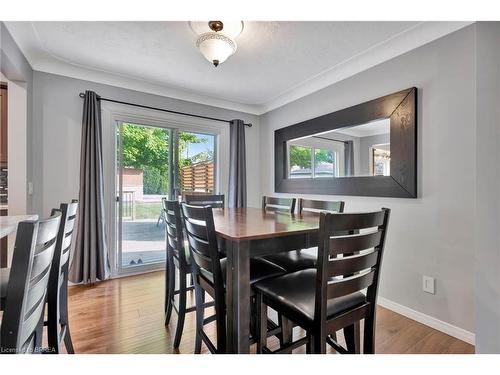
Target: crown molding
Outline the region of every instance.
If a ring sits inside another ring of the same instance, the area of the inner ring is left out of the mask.
[[[190,92],[133,78],[73,65],[65,62],[51,59],[50,60],[42,59],[33,64],[33,70],[99,83],[127,89],[171,98],[195,103],[210,106],[257,115],[263,114],[261,105],[251,105],[229,101]]]
[[[367,50],[304,81],[294,86],[267,102],[261,103],[249,104],[234,102],[181,89],[158,84],[153,82],[79,65],[61,58],[51,53],[43,44],[36,34],[35,29],[31,26],[31,36],[30,31],[17,23],[5,22],[7,28],[15,38],[17,43],[32,66],[33,70],[71,77],[133,90],[172,98],[256,115],[260,115],[299,99],[391,59],[410,51],[469,25],[474,22],[438,22],[431,21],[419,23],[414,27],[376,45]],[[36,38],[40,47],[45,53],[33,53],[27,47],[32,36]]]
[[[399,34],[331,68],[301,83],[281,94],[269,101],[261,104],[263,112],[265,113],[299,99],[361,72],[426,44],[469,25],[474,22],[422,22],[414,27]]]

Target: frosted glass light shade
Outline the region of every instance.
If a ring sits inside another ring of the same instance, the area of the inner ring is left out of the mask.
[[[230,56],[234,54],[237,48],[236,42],[231,38],[219,32],[209,32],[200,35],[196,42],[196,46],[207,60],[217,66],[227,60]]]

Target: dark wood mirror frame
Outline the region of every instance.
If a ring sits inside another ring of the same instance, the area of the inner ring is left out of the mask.
[[[275,131],[275,190],[279,193],[288,193],[332,195],[369,196],[412,198],[417,198],[417,89],[413,87],[402,91],[292,125]],[[390,176],[360,176],[314,179],[287,179],[287,167],[286,142],[290,140],[336,129],[363,124],[385,118],[390,118],[390,141],[391,153]]]

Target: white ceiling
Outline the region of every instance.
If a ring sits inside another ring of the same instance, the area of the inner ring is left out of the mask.
[[[133,89],[257,114],[266,112],[389,59],[467,25],[463,22],[245,22],[243,32],[237,37],[238,51],[217,69],[206,61],[195,47],[196,36],[186,22],[6,22],[7,27],[34,69]]]

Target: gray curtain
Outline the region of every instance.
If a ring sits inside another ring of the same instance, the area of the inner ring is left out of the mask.
[[[344,142],[344,175],[347,176],[353,176],[355,175],[354,166],[354,151],[353,142],[354,141],[350,140]]]
[[[230,156],[228,200],[228,207],[233,208],[246,207],[247,200],[246,177],[246,161],[245,138],[245,126],[243,120],[232,120],[230,124]]]
[[[110,271],[105,232],[104,207],[103,177],[102,139],[100,99],[97,94],[91,91],[86,91],[84,100],[81,139],[79,207],[79,214],[76,241],[70,269],[69,278],[72,282],[83,283],[93,283],[98,280],[104,280],[109,277]]]

